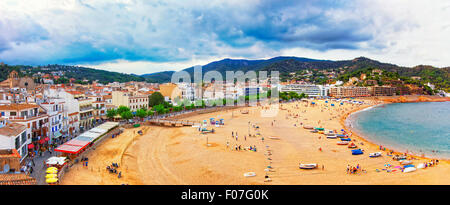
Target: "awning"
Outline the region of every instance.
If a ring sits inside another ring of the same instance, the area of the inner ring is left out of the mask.
[[[61,131],[58,131],[54,133],[54,138],[58,138],[62,136],[63,135],[59,132]]]

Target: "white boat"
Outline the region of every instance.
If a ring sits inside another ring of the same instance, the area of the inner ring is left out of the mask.
[[[382,153],[380,152],[376,152],[375,153],[371,153],[370,152],[369,157],[380,157]]]
[[[317,164],[300,164],[299,167],[301,169],[312,169],[317,168]]]
[[[421,169],[425,168],[425,163],[421,163],[416,166],[418,167],[416,168]]]
[[[243,176],[248,177],[252,177],[256,176],[256,173],[254,172],[248,172],[243,174],[245,175]]]
[[[350,143],[347,141],[341,141],[336,143],[338,144],[336,145],[347,145]]]
[[[408,160],[403,160],[399,163],[402,165],[407,165],[412,164],[412,162]]]
[[[404,173],[416,171],[417,169],[414,167],[408,167],[403,170]]]
[[[336,139],[337,138],[336,135],[328,135],[327,138],[332,139]]]

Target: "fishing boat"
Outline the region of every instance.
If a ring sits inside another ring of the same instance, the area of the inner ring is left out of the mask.
[[[256,173],[254,172],[248,172],[243,174],[245,175],[243,176],[248,177],[252,177],[256,176]]]
[[[396,155],[392,158],[395,160],[405,160],[407,157],[408,156],[400,155]]]
[[[301,169],[313,169],[317,168],[317,164],[313,163],[315,164],[300,164],[299,167]]]
[[[336,136],[340,138],[344,138],[348,136],[341,134],[337,134]]]
[[[356,150],[351,150],[353,156],[354,155],[359,155],[363,154],[363,151],[360,149],[354,149]]]
[[[418,170],[414,167],[408,167],[404,169],[403,172],[405,173],[412,172]]]
[[[338,144],[336,145],[347,145],[350,143],[347,141],[341,141],[336,143]]]
[[[337,138],[336,135],[330,135],[328,136],[327,137],[327,138],[332,139],[336,139]]]
[[[304,125],[303,128],[306,129],[314,129],[314,127],[306,125]]]
[[[412,164],[412,161],[407,160],[403,160],[399,163],[402,165],[407,165]]]
[[[369,157],[373,158],[376,157],[380,157],[382,153],[380,152],[374,152],[376,153],[371,153],[370,152]]]
[[[330,136],[336,136],[336,134],[334,133],[325,133],[325,135]]]
[[[352,143],[348,145],[348,148],[357,148],[356,144]]]
[[[274,136],[268,136],[269,139],[276,140],[280,140],[280,137]]]

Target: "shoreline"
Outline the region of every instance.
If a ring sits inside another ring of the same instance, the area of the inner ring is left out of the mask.
[[[352,137],[354,136],[365,143],[366,143],[371,147],[373,147],[383,152],[390,153],[388,152],[393,151],[393,155],[400,154],[398,155],[405,154],[405,152],[395,151],[396,150],[400,150],[402,149],[397,149],[389,144],[387,145],[389,146],[381,145],[380,144],[370,140],[365,136],[364,135],[359,133],[352,128],[348,127],[346,123],[346,120],[347,122],[349,116],[355,113],[363,111],[367,109],[375,108],[376,107],[394,103],[416,103],[425,102],[423,101],[419,101],[399,102],[393,102],[381,100],[375,105],[369,106],[367,107],[357,108],[348,112],[344,114],[339,121],[342,126],[343,126],[345,131],[348,133],[352,133]],[[450,159],[437,157],[430,157],[418,155],[414,153],[407,153],[406,156],[418,159],[427,160],[437,159],[443,162],[450,163]],[[426,102],[445,102],[450,101],[449,99],[444,99],[446,100],[438,101],[425,101]],[[379,149],[380,145],[387,149],[385,151]]]

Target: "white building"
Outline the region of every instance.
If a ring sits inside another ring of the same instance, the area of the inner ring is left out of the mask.
[[[21,124],[15,123],[7,123],[5,119],[3,117],[0,122],[0,150],[9,149],[16,149],[20,155],[21,157],[21,161],[26,157],[28,152],[27,145],[27,141],[26,126]]]
[[[295,92],[299,94],[304,93],[310,97],[326,97],[328,94],[329,87],[327,86],[318,85],[306,84],[290,84],[281,87],[281,92]]]

